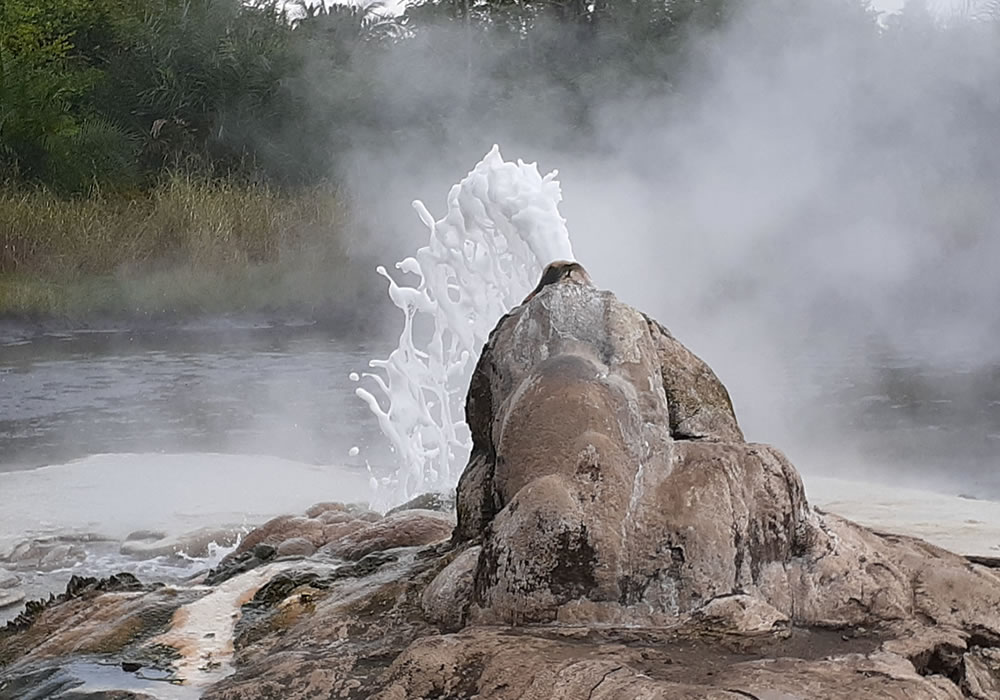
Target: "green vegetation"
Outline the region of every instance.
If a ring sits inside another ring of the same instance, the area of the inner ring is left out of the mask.
[[[335,132],[336,121],[363,119],[353,108],[334,110],[330,119],[308,118],[307,68],[351,73],[347,64],[394,35],[367,13],[345,7],[330,11],[301,6],[293,19],[276,0],[246,4],[240,0],[3,0],[0,4],[0,315],[182,314],[283,309],[336,311],[350,305],[359,292],[361,268],[345,252],[346,212],[331,175],[333,149],[315,147]],[[356,88],[362,79],[356,70],[336,83]]]
[[[494,140],[531,133],[536,142],[575,153],[600,151],[605,106],[619,98],[670,99],[669,108],[684,109],[687,88],[697,92],[697,79],[712,61],[713,40],[747,4],[733,0],[635,0],[628,2],[561,0],[430,0],[410,4],[399,18],[352,6],[271,0],[1,0],[0,5],[0,314],[192,312],[288,305],[349,296],[359,264],[346,256],[351,239],[360,237],[338,192],[351,181],[351,154],[416,141],[432,148],[446,143],[481,153]],[[874,43],[923,42],[929,24],[915,16],[883,27],[863,0],[833,2],[835,20]],[[808,43],[818,27],[785,25],[795,3],[757,0],[776,28],[769,33]],[[315,267],[319,259],[333,272],[322,284],[286,284],[297,264]],[[992,120],[990,109],[960,95],[955,104]],[[928,71],[945,64],[928,51]]]
[[[325,187],[298,188],[292,195],[267,185],[238,185],[228,180],[213,181],[176,175],[136,197],[95,193],[83,198],[61,198],[39,188],[0,190],[0,310],[19,315],[54,314],[80,318],[89,314],[126,315],[216,313],[230,311],[302,310],[306,304],[319,311],[332,311],[358,293],[362,271],[352,265],[336,232],[344,231],[344,212],[335,194]]]
[[[722,26],[730,12],[731,0],[642,0],[630,3],[528,2],[439,0],[413,4],[404,16],[392,17],[348,5],[258,0],[5,0],[0,7],[0,163],[12,181],[39,184],[63,197],[154,188],[164,172],[179,170],[215,178],[232,176],[289,187],[336,178],[348,150],[419,132],[445,140],[458,122],[502,123],[528,103],[545,106],[567,140],[586,141],[596,96],[627,88],[638,78],[669,86],[682,63],[686,35]]]

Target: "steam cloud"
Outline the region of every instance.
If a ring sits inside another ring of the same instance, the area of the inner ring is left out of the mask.
[[[848,475],[872,470],[960,489],[985,486],[1000,494],[993,467],[1000,437],[996,406],[1000,295],[997,178],[1000,167],[1000,46],[993,23],[957,20],[945,31],[927,14],[911,13],[880,28],[868,12],[851,2],[786,3],[761,1],[747,4],[724,30],[692,38],[683,70],[671,86],[623,75],[586,95],[597,118],[593,139],[573,139],[575,124],[557,100],[537,100],[528,75],[523,89],[505,94],[502,118],[468,103],[468,85],[482,86],[509,55],[478,43],[467,61],[461,32],[452,27],[423,28],[409,50],[396,52],[371,69],[390,96],[383,107],[402,121],[430,105],[455,105],[435,135],[416,129],[356,149],[346,166],[357,201],[381,204],[362,212],[372,252],[389,263],[416,248],[422,231],[408,204],[419,197],[439,216],[447,189],[497,141],[508,157],[537,160],[543,172],[558,167],[565,197],[563,207],[578,258],[599,285],[657,317],[712,365],[729,388],[748,437],[781,445],[803,470]]]

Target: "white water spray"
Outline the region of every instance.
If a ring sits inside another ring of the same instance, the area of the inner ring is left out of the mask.
[[[389,298],[403,312],[404,320],[398,347],[384,360],[372,360],[369,365],[384,372],[363,374],[374,383],[385,408],[373,392],[358,387],[355,393],[371,407],[397,458],[399,467],[393,476],[373,481],[375,507],[385,508],[427,491],[444,491],[454,487],[472,447],[464,417],[464,402],[470,376],[483,346],[496,323],[534,287],[544,267],[553,261],[574,259],[565,221],[557,209],[562,197],[556,170],[542,177],[535,164],[505,162],[496,145],[473,170],[448,192],[446,216],[436,222],[420,200],[412,204],[430,233],[429,244],[395,265],[396,269],[420,278],[415,287],[400,286],[382,266],[377,271],[389,281]]]

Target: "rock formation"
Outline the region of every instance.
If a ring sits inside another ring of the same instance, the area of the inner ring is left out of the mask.
[[[606,292],[581,284],[557,284],[542,291],[532,303],[519,307],[501,321],[483,352],[470,387],[467,414],[474,445],[470,465],[459,482],[457,542],[482,543],[470,613],[473,620],[505,623],[562,621],[660,625],[670,623],[720,597],[743,595],[770,606],[795,625],[864,625],[919,616],[918,581],[922,567],[944,554],[896,542],[809,510],[799,475],[778,449],[744,441],[725,388],[711,370],[656,323]],[[996,597],[995,579],[962,561],[952,583]]]
[[[809,508],[799,474],[779,450],[744,440],[725,388],[710,368],[655,322],[577,274],[546,285],[497,323],[472,378],[466,409],[474,447],[456,493],[457,524],[427,507],[448,499],[423,499],[383,518],[340,504],[319,504],[303,517],[276,519],[250,536],[217,581],[245,593],[232,636],[232,674],[211,677],[202,690],[205,700],[348,698],[612,699],[677,698],[784,700],[788,699],[1000,699],[1000,580],[995,571],[915,539],[878,533]],[[173,621],[165,624],[163,589],[113,593],[94,588],[67,601],[40,607],[0,639],[0,700],[53,672],[53,664],[80,654],[78,632],[86,598],[96,620],[122,608],[160,610],[132,635],[101,633],[100,658],[149,660],[155,639],[169,647],[173,630],[189,597],[214,594],[188,590],[174,605]],[[163,668],[183,669],[192,650],[177,647],[158,662]],[[24,646],[26,640],[45,636],[45,655]]]

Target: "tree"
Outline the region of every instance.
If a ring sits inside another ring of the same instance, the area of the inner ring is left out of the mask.
[[[0,156],[8,168],[31,180],[42,182],[66,192],[80,191],[92,185],[127,180],[136,147],[135,139],[123,128],[90,108],[86,100],[104,75],[83,46],[106,48],[111,44],[114,30],[107,21],[113,15],[107,3],[82,0],[6,0],[0,7]]]

